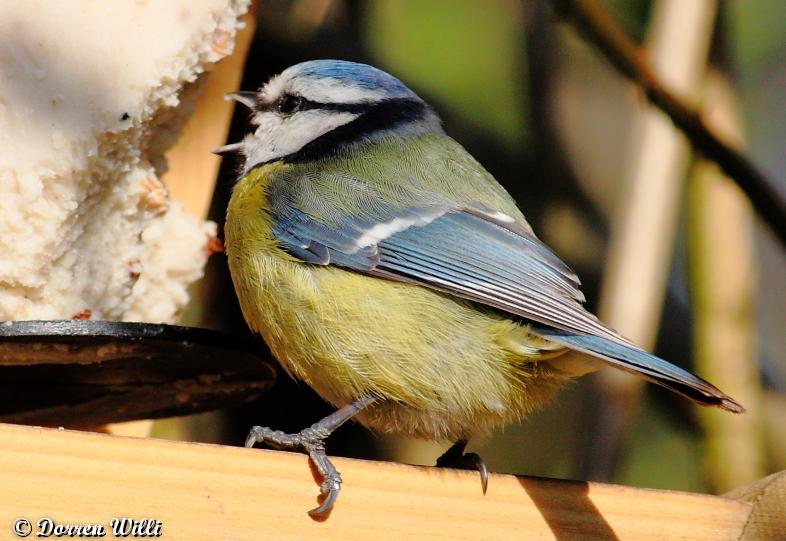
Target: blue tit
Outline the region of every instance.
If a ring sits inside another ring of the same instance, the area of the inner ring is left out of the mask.
[[[699,403],[738,413],[744,408],[713,385],[637,347],[586,311],[576,274],[539,240],[510,195],[462,146],[445,134],[435,111],[398,79],[372,66],[345,61],[319,60],[293,65],[255,92],[238,92],[228,96],[249,107],[255,131],[239,142],[217,149],[216,153],[240,153],[245,163],[230,200],[225,227],[225,243],[230,271],[244,317],[252,330],[262,335],[282,367],[339,409],[333,415],[295,435],[254,426],[246,444],[264,443],[308,452],[322,476],[323,503],[313,513],[325,512],[335,501],[342,480],[324,452],[324,438],[352,416],[369,429],[455,443],[448,455],[461,458],[467,441],[526,416],[544,404],[569,380],[607,365],[635,374]]]

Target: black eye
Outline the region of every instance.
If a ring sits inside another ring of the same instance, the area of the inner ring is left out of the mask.
[[[293,113],[297,111],[302,107],[303,101],[302,97],[287,94],[280,98],[278,102],[278,111],[283,114],[289,114]]]

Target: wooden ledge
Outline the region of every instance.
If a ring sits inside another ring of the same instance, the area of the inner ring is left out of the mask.
[[[38,519],[49,517],[59,524],[104,524],[111,539],[108,523],[114,517],[160,520],[162,539],[321,539],[517,539],[722,540],[740,539],[755,504],[722,497],[590,483],[498,475],[491,476],[487,495],[482,496],[477,473],[349,459],[334,459],[345,480],[336,508],[325,521],[312,520],[305,512],[315,506],[318,488],[304,455],[235,447],[122,437],[72,431],[0,424],[0,537],[8,539],[13,522],[22,516],[32,522],[34,538]]]

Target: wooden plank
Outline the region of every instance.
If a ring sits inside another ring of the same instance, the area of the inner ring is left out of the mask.
[[[316,502],[317,486],[305,456],[275,451],[136,438],[12,425],[0,425],[0,531],[7,532],[13,522],[23,516],[35,526],[38,520],[47,516],[62,524],[107,524],[114,516],[160,520],[162,539],[324,539],[550,539],[725,540],[738,539],[751,510],[751,504],[720,497],[589,483],[540,479],[492,474],[487,495],[482,495],[477,473],[348,459],[334,459],[344,478],[344,486],[335,509],[326,520],[316,521],[305,514]]]
[[[779,540],[786,540],[786,471],[781,471],[744,487],[738,488],[725,496],[753,504],[753,510],[739,541]]]

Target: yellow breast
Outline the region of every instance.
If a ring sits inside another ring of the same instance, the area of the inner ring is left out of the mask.
[[[229,206],[225,231],[228,262],[243,313],[251,328],[262,334],[277,359],[289,373],[308,384],[327,400],[340,406],[369,393],[386,399],[384,404],[359,417],[362,422],[380,430],[400,430],[435,439],[464,437],[469,429],[474,433],[518,417],[550,398],[557,386],[567,378],[549,363],[534,362],[550,355],[557,348],[530,334],[526,326],[424,287],[375,278],[334,267],[304,264],[279,248],[272,232],[272,219],[268,211],[266,175],[280,165],[269,165],[254,170],[236,186]]]

